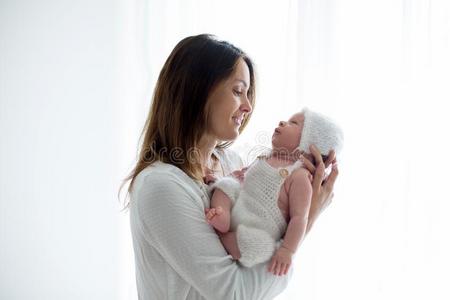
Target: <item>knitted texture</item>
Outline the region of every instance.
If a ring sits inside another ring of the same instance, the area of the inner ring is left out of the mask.
[[[218,188],[226,194],[230,199],[232,203],[233,206],[238,198],[238,196],[241,188],[238,180],[231,176],[227,176],[222,178],[209,186],[208,187],[208,193],[212,195],[213,189]]]
[[[277,248],[280,244],[279,240],[284,236],[287,224],[278,206],[279,192],[285,178],[280,173],[279,169],[270,166],[264,158],[258,158],[256,162],[250,166],[246,173],[245,178],[239,193],[236,189],[240,189],[237,184],[230,185],[230,178],[218,180],[213,186],[220,189],[231,198],[238,194],[238,197],[233,206],[231,212],[231,231],[236,231],[238,245],[241,255],[239,262],[246,267],[251,267],[256,264],[267,261],[271,258]],[[296,168],[300,166],[299,162],[285,169],[289,174]]]
[[[313,111],[308,108],[304,108],[302,111],[305,117],[300,142],[298,149],[310,154],[309,147],[312,143],[318,148],[322,155],[328,155],[330,150],[334,149],[337,157],[338,157],[343,147],[344,137],[342,129],[330,118],[322,114]]]
[[[265,264],[256,265],[252,268],[244,268],[230,258],[220,241],[212,226],[205,221],[204,209],[210,206],[209,199],[197,182],[175,166],[160,162],[156,162],[139,173],[133,186],[130,204],[130,226],[133,243],[138,298],[143,300],[154,299],[204,300],[217,299],[247,299],[272,300],[283,291],[292,277],[294,267],[290,269],[287,276],[276,276],[269,272]],[[218,152],[225,175],[243,167],[240,158],[229,149]]]

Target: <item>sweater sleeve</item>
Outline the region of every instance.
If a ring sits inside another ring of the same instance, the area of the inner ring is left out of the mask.
[[[230,156],[231,156],[234,161],[235,165],[239,166],[238,167],[238,169],[242,169],[244,166],[244,165],[243,161],[241,157],[238,153],[233,150],[229,150],[228,152]]]
[[[193,192],[175,174],[152,172],[146,175],[143,185],[135,197],[142,234],[145,238],[161,255],[166,261],[180,276],[197,290],[205,299],[272,299],[285,289],[292,275],[292,267],[287,275],[279,277],[268,272],[266,263],[259,264],[251,268],[246,268],[239,265],[227,254],[214,230],[205,220],[203,206],[201,202]]]

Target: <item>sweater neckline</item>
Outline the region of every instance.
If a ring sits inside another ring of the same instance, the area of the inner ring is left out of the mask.
[[[274,172],[275,172],[279,173],[282,177],[286,177],[292,173],[292,171],[296,169],[302,165],[301,161],[298,160],[291,164],[286,166],[278,167],[274,167],[267,162],[267,157],[259,157],[259,159],[263,161],[263,165],[264,163],[267,169],[268,168]]]

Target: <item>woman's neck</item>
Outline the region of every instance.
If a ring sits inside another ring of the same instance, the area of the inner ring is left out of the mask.
[[[199,149],[200,159],[200,163],[202,167],[203,170],[206,166],[206,168],[213,169],[214,167],[214,162],[212,158],[212,155],[215,148],[217,144],[217,140],[213,138],[205,136],[205,137],[201,139],[198,145]]]

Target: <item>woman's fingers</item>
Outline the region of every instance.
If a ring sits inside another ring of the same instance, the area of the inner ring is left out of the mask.
[[[315,169],[320,162],[323,162],[322,157],[320,152],[315,145],[310,145],[310,150],[313,155],[315,159],[316,167],[310,160],[303,156],[302,155],[301,159],[305,167],[313,174],[315,171]],[[337,162],[336,159],[336,155],[334,149],[330,149],[327,160],[324,162],[325,170],[330,164],[334,164]]]
[[[311,154],[314,156],[315,160],[315,162],[316,168],[318,164],[323,163],[322,157],[320,152],[316,146],[312,144],[310,147],[309,146]]]
[[[301,160],[303,163],[304,167],[306,167],[312,175],[315,171],[315,167],[313,163],[309,161],[306,157],[302,156],[301,159]]]
[[[323,162],[320,162],[317,166],[315,171],[313,181],[313,185],[312,183],[314,193],[319,193],[322,183],[325,172],[325,168]]]
[[[325,163],[325,169],[329,167],[328,166],[334,162],[336,162],[336,155],[334,150],[332,148],[329,152],[327,159]]]
[[[325,183],[324,184],[324,188],[328,191],[332,191],[334,186],[334,184],[339,173],[339,171],[337,165],[338,164],[333,164],[332,170]]]

